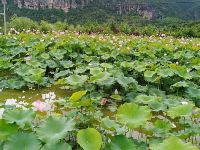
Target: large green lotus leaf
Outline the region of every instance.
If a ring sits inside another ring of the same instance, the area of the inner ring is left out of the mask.
[[[28,72],[30,75],[41,75],[45,73],[45,70],[40,68],[35,68],[37,69],[29,69]]]
[[[191,75],[187,72],[187,70],[186,66],[180,66],[175,64],[171,64],[169,65],[171,69],[173,69],[176,74],[181,77],[185,79],[191,79]]]
[[[112,98],[114,100],[118,101],[122,101],[122,97],[121,96],[117,94],[114,94],[109,97]]]
[[[171,126],[170,123],[162,120],[156,120],[154,124],[154,126],[152,130],[154,134],[158,134],[162,137],[167,134],[171,132],[168,132],[171,130]]]
[[[123,61],[125,62],[121,62],[120,66],[126,68],[133,68],[134,63],[133,62],[129,62]]]
[[[188,104],[184,105],[180,105],[175,107],[168,108],[170,109],[167,111],[168,116],[173,117],[171,118],[181,117],[185,117],[193,115],[192,114],[192,110],[194,106],[194,104]]]
[[[58,64],[53,60],[46,60],[46,63],[49,68],[57,68],[58,66]]]
[[[9,124],[4,120],[0,120],[0,141],[6,140],[8,136],[13,134],[17,132],[18,130],[18,129],[17,125],[13,124]]]
[[[87,75],[79,75],[73,74],[75,75],[72,75],[66,78],[68,84],[74,86],[81,86],[82,85],[87,81],[88,77]]]
[[[67,143],[61,142],[59,143],[51,143],[47,144],[44,146],[43,146],[41,150],[72,150],[72,147]]]
[[[78,108],[83,107],[87,107],[92,106],[92,100],[88,99],[80,101],[76,102],[73,102],[72,105],[74,107],[80,107]]]
[[[18,79],[9,79],[7,82],[9,88],[12,89],[21,89],[24,85],[25,87],[25,82]]]
[[[34,111],[30,109],[28,110],[21,110],[14,109],[10,110],[6,110],[3,115],[3,119],[7,120],[6,121],[6,122],[11,123],[16,123],[18,125],[22,128],[27,125],[27,126],[31,125],[31,123],[35,117],[35,115],[36,115]]]
[[[48,53],[42,53],[41,56],[43,59],[48,60],[50,57]]]
[[[113,67],[114,66],[108,63],[103,63],[99,65],[104,68],[110,68],[108,69],[113,68]]]
[[[152,78],[156,73],[155,71],[146,70],[144,73],[144,77],[148,78]]]
[[[1,78],[0,83],[0,89],[3,89],[8,87],[7,80],[2,80]]]
[[[3,146],[5,146],[3,144],[5,143],[1,142],[0,143],[0,150],[3,150]]]
[[[168,110],[167,109],[167,105],[164,104],[160,102],[151,102],[148,104],[149,106],[152,110],[153,111],[157,112],[162,111]]]
[[[155,145],[151,145],[150,148],[150,150],[198,150],[198,148],[194,146],[190,143],[185,143],[180,139],[176,137],[171,137],[167,138],[167,139],[163,141],[163,143]]]
[[[60,61],[60,63],[63,67],[67,69],[68,68],[70,68],[74,66],[74,65],[72,61]]]
[[[68,132],[74,130],[75,126],[75,121],[73,119],[69,120],[63,117],[48,117],[45,122],[44,121],[36,131],[39,138],[40,139],[43,141],[47,143],[55,143],[59,141],[60,140],[65,138]]]
[[[94,75],[102,72],[104,70],[101,68],[96,67],[94,68],[90,68],[90,74]]]
[[[90,81],[93,82],[99,82],[100,83],[106,81],[108,79],[110,79],[108,78],[112,75],[110,73],[106,72],[99,72],[101,73],[94,74],[94,75],[90,77]]]
[[[105,117],[107,118],[103,118],[101,121],[101,126],[106,129],[108,130],[112,130],[113,131],[118,129],[119,127],[120,129],[120,125],[118,124],[113,120],[109,119],[109,117]]]
[[[65,76],[71,73],[71,71],[69,70],[64,70],[66,71],[61,71],[55,74],[54,76],[56,80],[61,77]]]
[[[184,87],[189,87],[188,83],[184,81],[179,81],[181,82],[178,82],[172,85],[172,87],[179,87],[177,88]]]
[[[139,95],[135,98],[134,102],[142,104],[149,104],[153,102],[158,102],[162,100],[162,97],[151,96],[143,95]]]
[[[17,47],[14,47],[10,49],[9,50],[12,55],[12,56],[16,56],[22,54],[20,53],[25,53],[26,52],[26,48],[22,47],[17,45]]]
[[[133,83],[136,84],[137,84],[137,81],[131,77],[127,77],[121,76],[116,78],[117,81],[122,87],[127,88],[129,84]]]
[[[106,144],[106,150],[144,150],[146,149],[146,145],[144,143],[136,144],[136,142],[135,142],[131,139],[129,139],[123,135],[118,135],[112,138],[110,143]]]
[[[75,75],[76,74],[80,74],[85,73],[88,68],[83,66],[81,67],[75,69],[77,70],[74,70]]]
[[[148,65],[143,62],[136,61],[133,67],[134,67],[135,70],[139,72],[142,72],[146,70],[146,65]]]
[[[102,139],[101,135],[96,129],[92,128],[86,128],[88,129],[79,130],[77,136],[77,141],[80,146],[85,150],[100,150],[102,143]]]
[[[147,120],[151,119],[151,112],[149,108],[145,106],[140,106],[136,104],[132,103],[125,103],[118,108],[117,113],[117,120],[122,124],[126,125],[130,128],[132,129],[136,128],[145,124]]]
[[[0,69],[6,69],[12,66],[12,63],[10,63],[10,60],[7,60],[3,58],[0,58]]]
[[[31,133],[18,133],[13,135],[12,135],[4,145],[4,150],[39,150],[41,146],[41,144],[37,138],[36,135],[35,135]]]
[[[57,50],[52,50],[50,53],[50,55],[54,57],[58,60],[60,60],[64,58],[64,55],[68,52],[66,50],[62,49],[55,49]]]
[[[174,73],[172,69],[168,68],[166,69],[159,69],[156,71],[158,75],[164,78],[171,77],[175,74]]]
[[[200,100],[200,89],[192,88],[188,88],[187,93],[188,93],[190,97],[195,98]]]
[[[26,62],[28,63],[27,64],[32,67],[35,68],[37,68],[41,66],[41,63],[37,60],[30,60]]]
[[[20,76],[25,76],[29,74],[28,71],[28,70],[32,68],[33,67],[23,64],[22,63],[19,67],[14,70],[14,72]]]
[[[87,91],[80,91],[73,93],[71,97],[70,96],[70,101],[74,102],[79,101],[85,94],[86,96]]]

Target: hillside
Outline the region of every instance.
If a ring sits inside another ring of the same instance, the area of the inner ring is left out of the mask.
[[[62,21],[67,20],[69,23],[78,24],[86,23],[91,21],[95,21],[100,23],[105,22],[110,22],[111,20],[124,21],[128,21],[135,20],[135,18],[145,20],[151,20],[168,17],[173,17],[190,20],[198,20],[200,17],[200,1],[194,0],[8,0],[8,8],[7,12],[10,19],[13,15],[20,16],[25,16],[37,21],[44,20],[51,22]]]

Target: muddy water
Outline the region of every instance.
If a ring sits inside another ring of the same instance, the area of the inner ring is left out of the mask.
[[[36,100],[42,100],[42,94],[46,94],[50,92],[54,92],[56,96],[56,99],[61,98],[63,98],[70,95],[71,91],[70,93],[68,90],[59,89],[61,88],[57,86],[53,86],[49,88],[34,89],[18,90],[4,90],[0,92],[0,102],[3,102],[7,100],[8,99],[17,99],[19,101],[23,101],[30,102],[30,103]]]

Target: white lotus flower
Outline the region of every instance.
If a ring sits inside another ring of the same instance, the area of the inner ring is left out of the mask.
[[[5,110],[4,108],[0,108],[0,119],[2,119],[3,114]]]
[[[5,105],[12,105],[10,106],[14,105],[13,106],[17,104],[17,100],[15,99],[7,99]]]
[[[183,105],[187,105],[189,103],[184,101],[180,103]]]

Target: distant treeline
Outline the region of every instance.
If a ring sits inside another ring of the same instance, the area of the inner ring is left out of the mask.
[[[87,33],[89,34],[94,33],[113,34],[111,33],[120,34],[141,35],[159,35],[164,34],[168,36],[183,37],[200,37],[200,21],[198,22],[188,22],[174,18],[167,18],[149,23],[144,23],[133,24],[123,23],[113,22],[100,24],[96,22],[89,22],[85,24],[79,25],[73,25],[68,23],[64,21],[63,22],[59,21],[55,23],[50,23],[46,21],[37,22],[25,17],[13,17],[8,24],[8,29],[14,28],[16,31],[20,32],[28,30],[34,31],[38,30],[45,33],[55,31],[63,31],[67,30],[76,32],[81,33]],[[3,28],[1,28],[1,32],[3,32]]]

